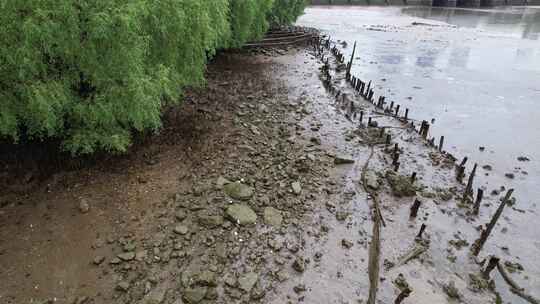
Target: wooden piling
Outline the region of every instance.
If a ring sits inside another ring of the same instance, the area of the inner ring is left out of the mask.
[[[399,112],[400,108],[400,105],[397,105],[395,112],[395,116],[398,117]]]
[[[414,183],[416,179],[417,173],[418,172],[413,172],[411,176],[411,183]]]
[[[355,40],[353,49],[352,53],[348,66],[346,75],[349,77],[350,77],[350,74],[354,58],[356,49],[357,42]]]
[[[421,204],[421,201],[417,199],[416,198],[413,204],[410,209],[410,218],[412,219],[417,217],[418,210]]]
[[[471,246],[471,254],[474,256],[478,256],[484,245],[487,239],[491,233],[494,227],[501,215],[506,205],[507,205],[514,190],[515,189],[509,189],[506,194],[504,198],[485,230],[482,230],[480,238]]]
[[[477,191],[477,196],[474,205],[473,213],[474,215],[478,215],[479,213],[480,205],[482,201],[483,197],[483,191],[480,187]]]
[[[491,256],[486,267],[482,272],[482,277],[483,275],[484,279],[489,280],[490,274],[492,270],[496,267],[499,262],[499,258],[495,257],[496,256]]]
[[[405,111],[405,116],[404,117],[406,121],[408,118],[409,110],[407,107]]]
[[[475,175],[477,168],[477,164],[475,163],[470,175],[469,176],[467,184],[463,195],[462,201],[464,204],[467,197],[472,191],[472,187]]]
[[[443,149],[444,140],[444,136],[441,136],[440,139],[438,149],[441,153]]]
[[[427,227],[425,223],[424,222],[421,226],[420,230],[416,237],[416,239],[422,239],[422,236],[426,228]]]
[[[392,135],[388,134],[387,133],[385,145],[386,143],[387,147],[390,143],[391,141],[391,136]]]

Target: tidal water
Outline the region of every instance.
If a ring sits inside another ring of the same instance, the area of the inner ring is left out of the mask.
[[[352,73],[363,80],[373,80],[376,85],[376,97],[380,94],[387,96],[387,100],[401,105],[401,109],[409,108],[411,118],[434,120],[430,136],[445,136],[445,149],[459,158],[469,156],[469,171],[473,163],[478,163],[479,167],[475,187],[484,187],[486,195],[502,186],[515,189],[516,206],[506,211],[498,227],[486,245],[487,251],[499,255],[505,260],[517,261],[525,267],[525,271],[516,275],[516,280],[539,299],[540,295],[540,192],[540,7],[497,7],[490,9],[470,9],[423,7],[315,6],[308,8],[297,24],[317,28],[334,39],[348,42],[343,52],[350,55],[354,41],[358,44]],[[483,169],[483,165],[493,166],[491,171]],[[526,157],[530,161],[519,161],[517,157]],[[484,212],[489,214],[495,210],[493,206]],[[514,179],[506,177],[507,173],[513,173]]]

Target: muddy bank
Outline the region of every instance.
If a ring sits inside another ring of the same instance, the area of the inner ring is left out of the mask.
[[[0,302],[11,303],[328,303],[392,303],[401,293],[405,303],[440,303],[461,301],[468,303],[495,303],[498,289],[507,288],[497,282],[495,291],[479,275],[483,267],[469,257],[470,246],[479,235],[476,227],[489,221],[501,195],[487,196],[480,210],[480,217],[472,216],[470,204],[460,204],[464,185],[455,181],[455,163],[427,144],[415,130],[355,95],[346,81],[343,68],[336,70],[335,58],[326,51],[332,82],[324,84],[321,59],[313,48],[265,49],[255,54],[224,54],[209,68],[207,89],[189,93],[181,110],[171,113],[162,135],[142,148],[138,156],[98,168],[88,168],[70,173],[62,173],[44,183],[45,187],[24,194],[2,193],[0,215]],[[355,102],[355,108],[364,111],[363,124],[350,110],[350,103],[337,100],[328,87],[335,87]],[[416,198],[421,202],[415,218],[410,218],[410,208]],[[514,256],[502,258],[503,265],[517,265]],[[393,172],[396,153],[400,155],[398,172]],[[519,267],[513,267],[513,278],[522,273]],[[388,145],[381,131],[392,136]],[[415,182],[409,182],[412,172],[418,173]],[[508,229],[505,220],[496,229]],[[422,224],[427,226],[419,236]]]

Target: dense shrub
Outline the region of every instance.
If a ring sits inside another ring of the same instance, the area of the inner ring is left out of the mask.
[[[2,0],[0,4],[0,44],[0,138],[8,138],[16,142],[22,139],[35,140],[54,138],[63,141],[63,148],[75,154],[85,154],[100,150],[119,152],[125,151],[131,142],[131,136],[134,131],[159,130],[161,122],[160,116],[163,104],[179,101],[183,87],[203,84],[205,64],[218,48],[241,46],[245,41],[261,37],[270,23],[290,23],[301,11],[295,0],[288,10],[286,0],[258,0],[214,0],[210,1],[192,0],[44,0],[36,1]]]

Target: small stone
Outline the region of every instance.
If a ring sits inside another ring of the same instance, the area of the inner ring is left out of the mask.
[[[336,219],[339,221],[345,221],[347,218],[349,214],[348,212],[342,211],[337,211],[336,214]]]
[[[176,226],[173,231],[174,231],[174,233],[181,235],[186,235],[188,233],[189,229],[186,225],[180,224]]]
[[[224,185],[223,189],[228,196],[234,199],[243,200],[248,200],[253,196],[254,192],[253,188],[239,182],[233,182],[235,183],[231,183]]]
[[[256,223],[257,217],[256,213],[252,209],[246,205],[238,204],[233,204],[228,207],[226,211],[227,218],[236,223],[240,225],[251,225]]]
[[[94,264],[96,265],[100,265],[105,259],[105,257],[103,256],[96,256],[93,261]]]
[[[527,157],[523,156],[519,156],[517,159],[518,161],[523,162],[529,161],[531,160]]]
[[[341,243],[344,248],[348,249],[352,248],[354,244],[351,241],[344,239],[343,238]]]
[[[292,265],[293,269],[297,271],[298,272],[303,273],[305,270],[305,262],[303,258],[301,257],[297,257],[293,263]]]
[[[182,209],[178,210],[175,214],[175,218],[179,221],[183,221],[187,216],[187,214],[185,210]]]
[[[455,282],[453,281],[451,281],[447,284],[443,284],[443,291],[451,298],[456,299],[460,299],[461,297],[461,296],[458,290],[455,286]]]
[[[374,171],[367,171],[365,175],[366,183],[367,187],[371,189],[376,190],[380,187],[377,176]]]
[[[130,287],[130,284],[126,281],[120,281],[116,286],[116,290],[124,292],[128,291]]]
[[[306,291],[306,286],[304,284],[300,284],[293,287],[294,292],[298,294],[302,293]]]
[[[90,206],[86,199],[85,200],[84,198],[79,201],[79,205],[78,207],[80,212],[84,214],[88,213],[90,209]]]
[[[185,289],[182,296],[185,301],[190,304],[194,304],[199,303],[205,298],[208,288],[204,286],[196,286],[194,287]]]
[[[300,183],[298,182],[293,182],[291,185],[291,187],[293,191],[294,194],[298,195],[302,192],[302,188]]]
[[[483,169],[487,171],[492,171],[493,167],[491,165],[487,164],[487,165],[482,166]]]
[[[353,158],[352,160],[352,157],[343,155],[337,155],[339,156],[335,156],[334,160],[334,164],[338,165],[347,164],[352,164],[355,162]]]
[[[514,179],[515,177],[516,176],[512,173],[506,173],[505,176],[506,177],[510,179]]]
[[[199,214],[198,219],[200,225],[210,228],[214,228],[222,225],[224,221],[223,216],[217,215],[216,215]]]
[[[145,304],[162,304],[166,296],[167,290],[164,286],[159,286],[150,292],[145,298],[143,302]]]
[[[282,223],[283,219],[283,217],[280,211],[272,207],[266,207],[264,210],[264,220],[266,224],[272,226],[276,227],[280,227]]]
[[[238,279],[239,287],[242,290],[246,292],[250,292],[253,288],[257,282],[258,278],[258,274],[257,274],[253,272],[250,272],[243,275],[243,276]]]
[[[230,184],[232,182],[228,180],[221,176],[219,176],[216,182],[216,189],[221,190],[226,184]]]
[[[117,256],[120,260],[125,261],[130,261],[134,259],[135,257],[135,253],[131,252],[127,252],[127,253],[118,254]]]

